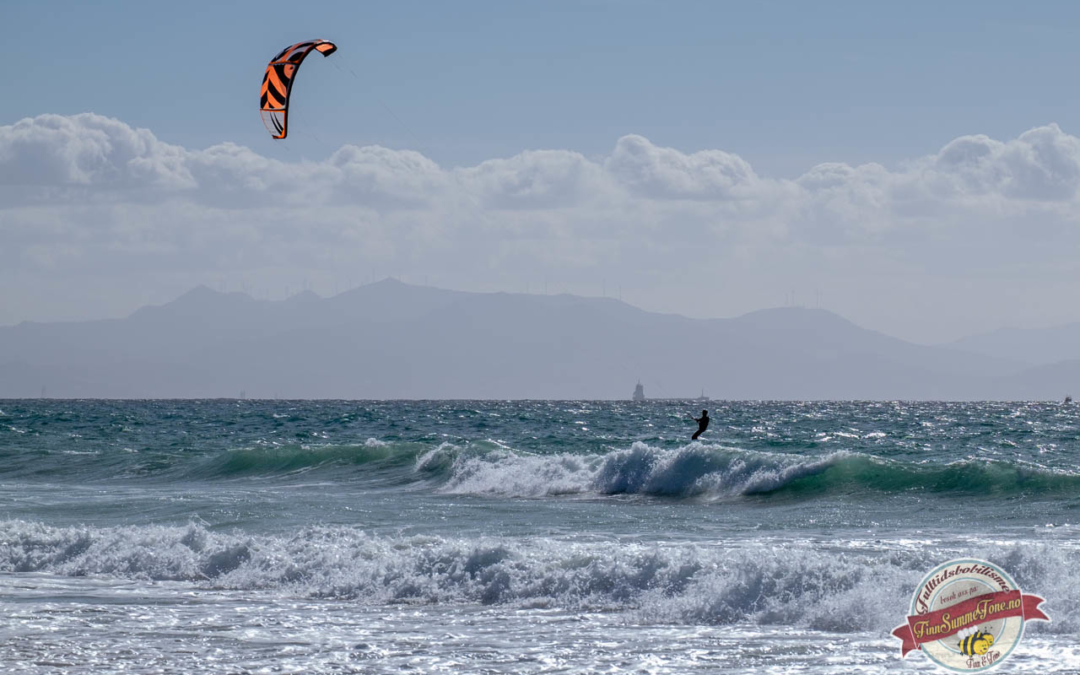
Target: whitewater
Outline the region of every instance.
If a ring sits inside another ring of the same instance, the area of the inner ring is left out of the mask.
[[[72,401],[0,400],[0,668],[12,673],[399,673],[843,673],[934,672],[933,663],[915,654],[903,660],[891,630],[903,622],[913,589],[927,571],[948,559],[975,556],[1001,565],[1027,593],[1041,594],[1053,622],[1031,624],[1004,672],[1080,672],[1080,407],[1053,403],[711,402],[712,426],[699,442],[689,442],[701,404],[677,402],[514,401]]]

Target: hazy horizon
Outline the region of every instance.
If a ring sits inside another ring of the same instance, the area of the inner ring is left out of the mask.
[[[946,345],[922,346],[862,327],[829,310],[797,307],[764,309],[731,318],[695,319],[672,313],[648,312],[618,299],[558,294],[475,293],[408,284],[390,278],[323,298],[308,289],[285,300],[260,300],[241,291],[223,292],[200,286],[165,304],[146,306],[119,320],[24,324],[0,329],[0,397],[25,398],[44,388],[57,398],[250,398],[399,400],[626,400],[635,381],[645,384],[648,398],[691,399],[701,393],[722,400],[1061,400],[1080,380],[1080,323],[1055,330],[989,333]]]
[[[143,304],[121,314],[73,319],[35,320],[28,319],[9,324],[0,324],[0,328],[10,328],[25,323],[61,324],[125,319],[144,309],[167,305],[204,288],[221,295],[238,294],[255,301],[282,302],[310,294],[324,301],[365,287],[392,282],[422,288],[459,293],[552,296],[566,296],[583,299],[605,299],[616,300],[638,310],[658,314],[667,314],[690,319],[735,319],[756,313],[787,309],[804,309],[823,310],[849,321],[861,328],[897,338],[903,338],[862,324],[820,304],[800,302],[796,292],[789,295],[786,303],[752,309],[731,316],[697,316],[642,307],[622,297],[619,288],[609,293],[606,288],[596,295],[576,293],[571,290],[558,291],[549,289],[528,287],[523,290],[472,290],[439,286],[426,278],[414,280],[389,275],[381,278],[365,281],[346,287],[336,287],[329,293],[301,285],[294,287],[284,286],[280,294],[275,294],[273,290],[247,287],[230,288],[225,284],[213,285],[206,283],[199,283],[163,301]],[[1080,322],[1067,322],[1040,326],[1028,326],[1024,327],[1004,325],[999,328],[981,333],[964,334],[957,339],[939,342],[920,342],[907,340],[914,344],[929,346],[946,346],[1007,331],[1037,331],[1044,329],[1070,328]]]

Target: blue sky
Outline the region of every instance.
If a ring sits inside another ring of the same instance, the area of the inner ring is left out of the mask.
[[[958,135],[980,133],[1003,139],[1048,121],[1076,131],[1080,107],[1075,65],[1080,62],[1080,6],[1074,3],[652,2],[297,2],[8,2],[1,28],[11,75],[2,109],[4,123],[43,113],[96,112],[153,130],[161,140],[194,148],[232,140],[277,157],[289,154],[266,138],[253,104],[262,66],[282,45],[317,35],[338,42],[340,51],[324,63],[307,63],[297,84],[294,150],[314,157],[346,143],[422,149],[440,164],[465,165],[534,148],[570,148],[587,154],[608,153],[617,138],[630,132],[687,152],[720,147],[746,158],[764,175],[796,176],[820,161],[893,162],[934,151]]]
[[[8,2],[0,25],[9,76],[0,107],[0,283],[13,290],[0,305],[0,323],[122,316],[145,303],[166,301],[199,283],[275,298],[306,284],[324,295],[387,274],[467,290],[549,290],[590,295],[618,292],[638,306],[699,316],[727,316],[792,301],[825,306],[865,326],[928,343],[1005,325],[1040,326],[1080,320],[1076,297],[1080,281],[1080,99],[1080,6],[1074,3],[660,2],[186,2]],[[289,139],[274,142],[258,120],[257,92],[266,61],[288,43],[316,37],[335,40],[340,51],[326,59],[311,57],[296,77]]]

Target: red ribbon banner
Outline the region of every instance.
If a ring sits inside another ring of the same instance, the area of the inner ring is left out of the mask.
[[[916,649],[921,649],[922,644],[937,641],[954,635],[963,629],[1000,619],[1019,616],[1026,620],[1051,620],[1037,606],[1045,600],[1036,595],[1023,595],[1019,589],[977,596],[965,601],[927,614],[907,616],[907,623],[895,629],[891,634],[902,640],[902,656]]]

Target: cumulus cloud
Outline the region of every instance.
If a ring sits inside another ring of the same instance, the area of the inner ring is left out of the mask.
[[[628,135],[618,140],[613,153],[604,165],[612,177],[643,196],[664,199],[695,199],[714,200],[751,199],[759,195],[764,185],[747,162],[736,155],[716,150],[700,151],[688,155],[671,148],[657,147],[642,136]]]
[[[607,193],[610,189],[601,168],[578,153],[566,151],[526,151],[512,158],[488,160],[475,167],[458,169],[453,174],[464,189],[481,200],[482,204],[496,208],[516,209],[521,208],[561,208],[575,206]]]
[[[992,265],[992,257],[1023,256],[1016,242],[1035,225],[1077,243],[1080,140],[1051,123],[1005,141],[978,135],[958,137],[930,156],[912,158],[902,165],[820,163],[793,180],[762,177],[745,158],[716,148],[685,152],[631,134],[615,140],[609,155],[593,159],[568,149],[531,150],[465,167],[444,167],[416,151],[346,145],[322,161],[281,162],[230,142],[199,150],[164,143],[148,129],[137,129],[115,119],[88,113],[70,116],[42,115],[0,128],[0,275],[69,277],[73,284],[90,274],[145,284],[148,267],[184,286],[203,281],[207,274],[273,275],[287,269],[294,276],[365,269],[385,274],[431,272],[465,287],[496,288],[510,279],[625,277],[628,269],[655,286],[661,278],[706,280],[730,271],[759,276],[763,288],[774,277],[788,278],[783,265],[812,269],[815,259],[836,267],[879,256],[895,269],[917,270],[959,259],[977,232],[984,256],[976,265]],[[8,314],[0,323],[27,317]]]
[[[1074,199],[1080,179],[1080,140],[1063,132],[1055,123],[1028,131],[1015,140],[1003,143],[981,135],[961,137],[947,144],[926,167],[953,191],[962,194],[984,195],[991,194],[1018,199],[1061,201]]]
[[[301,178],[303,182],[324,180],[333,185],[337,194],[344,202],[362,204],[376,202],[389,206],[420,207],[447,193],[448,175],[434,162],[415,151],[398,151],[376,146],[360,147],[348,145],[333,153],[326,165],[333,170],[328,172],[322,167],[315,167],[313,173]]]
[[[44,115],[35,118],[22,120],[11,126],[0,127],[0,182],[6,185],[52,186],[91,185],[126,187],[159,187],[173,189],[194,188],[195,182],[184,163],[189,154],[180,148],[162,143],[147,129],[134,129],[120,121],[92,114],[82,114],[74,116]]]
[[[88,113],[71,116],[45,115],[0,127],[0,187],[84,188],[89,187],[135,189],[163,200],[179,197],[197,203],[224,207],[230,194],[238,205],[247,205],[255,198],[271,204],[374,205],[383,210],[429,208],[450,202],[496,209],[560,209],[602,202],[612,208],[631,199],[661,203],[688,200],[726,204],[761,201],[797,209],[823,203],[888,220],[899,203],[930,198],[941,203],[976,195],[1008,199],[1059,202],[1075,199],[1080,181],[1080,141],[1053,124],[1033,129],[1006,143],[981,135],[959,137],[930,157],[917,158],[904,168],[891,170],[875,163],[855,167],[835,162],[815,166],[793,181],[761,178],[743,157],[716,149],[688,153],[656,145],[638,134],[618,138],[610,155],[597,161],[568,150],[529,150],[513,157],[491,159],[472,167],[446,169],[416,151],[346,145],[321,162],[280,162],[229,142],[197,151],[161,142],[148,129],[135,129],[118,120]],[[86,191],[74,190],[74,201],[83,201]]]

